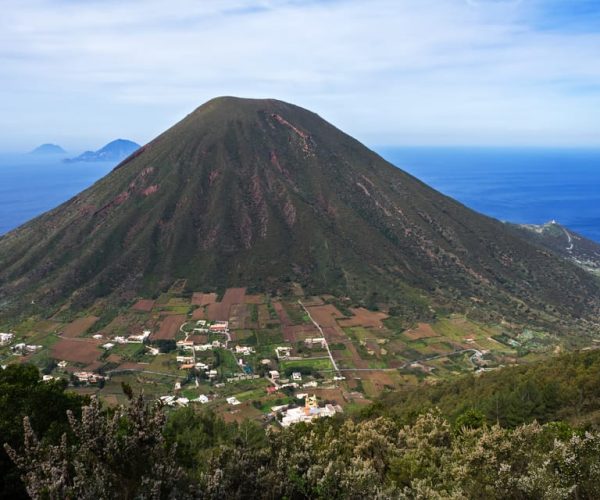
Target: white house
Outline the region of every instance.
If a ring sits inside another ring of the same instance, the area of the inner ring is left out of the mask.
[[[281,347],[276,347],[275,350],[276,354],[279,359],[285,359],[290,357],[292,348],[284,346],[279,346]]]
[[[235,352],[242,355],[246,356],[252,354],[254,351],[253,347],[235,345]]]
[[[0,345],[4,346],[5,345],[9,344],[14,338],[14,334],[10,333],[0,333]]]

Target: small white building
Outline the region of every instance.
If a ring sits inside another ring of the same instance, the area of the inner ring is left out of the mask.
[[[254,349],[252,347],[246,346],[242,346],[236,345],[235,348],[235,352],[242,355],[247,356],[253,353],[254,353]]]
[[[167,396],[162,396],[159,398],[162,403],[167,405],[172,406],[174,403],[176,398],[175,397],[170,395],[165,395]]]
[[[228,333],[229,331],[229,325],[228,321],[216,321],[214,324],[210,325],[209,329],[211,332],[218,333]]]
[[[276,370],[270,370],[269,373],[269,378],[272,380],[278,380],[280,377],[280,375],[278,371]]]
[[[110,342],[103,345],[101,346],[105,349],[108,350],[112,349],[115,345],[115,344]]]
[[[105,380],[103,376],[89,372],[83,371],[81,372],[74,372],[73,375],[80,383],[84,383],[95,384],[101,380]]]
[[[326,339],[324,338],[308,338],[304,340],[304,342],[307,346],[311,347],[314,345],[319,345],[323,348],[327,347],[326,346]]]
[[[14,334],[10,333],[0,333],[0,345],[3,346],[4,346],[10,343],[14,338]]]
[[[202,394],[195,399],[191,401],[197,402],[201,402],[199,403],[205,404],[209,402],[209,398],[206,395]]]
[[[38,345],[30,345],[23,343],[18,343],[11,348],[13,354],[18,355],[22,355],[34,353],[41,349],[44,346]]]
[[[293,372],[292,375],[292,379],[296,381],[300,381],[302,380],[302,376],[301,372]]]
[[[241,403],[237,398],[232,396],[233,397],[228,397],[226,400],[228,404],[233,405],[240,405]]]
[[[286,359],[290,357],[292,349],[291,347],[284,346],[280,346],[275,348],[275,351],[278,359]]]
[[[131,335],[127,338],[127,342],[130,343],[142,343],[149,337],[151,333],[150,330],[144,330],[142,334],[140,335]]]

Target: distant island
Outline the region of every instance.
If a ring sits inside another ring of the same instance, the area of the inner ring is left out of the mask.
[[[39,146],[30,152],[30,154],[37,155],[53,155],[66,154],[66,152],[63,148],[55,144],[47,143]]]
[[[107,144],[97,151],[86,151],[80,155],[74,158],[66,159],[65,162],[98,162],[119,161],[125,158],[140,148],[140,145],[132,141],[123,139],[117,139]]]

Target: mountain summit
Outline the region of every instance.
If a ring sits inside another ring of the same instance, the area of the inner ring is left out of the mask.
[[[411,314],[428,314],[432,306],[478,309],[488,314],[568,325],[581,318],[597,319],[600,297],[599,283],[591,274],[530,243],[500,222],[477,213],[434,190],[389,163],[312,112],[281,101],[223,97],[209,101],[117,166],[110,174],[64,204],[0,238],[0,302],[7,311],[30,303],[88,305],[100,296],[115,300],[141,294],[155,295],[178,279],[186,279],[188,290],[217,289],[239,285],[269,291],[282,291],[300,283],[307,293],[324,292],[351,296],[357,301],[387,302]]]
[[[87,151],[74,158],[66,160],[66,162],[102,162],[112,161],[116,162],[122,160],[140,148],[140,145],[132,141],[123,139],[118,139],[113,141],[112,141],[96,151]]]
[[[54,144],[49,143],[45,143],[37,147],[29,153],[35,155],[62,155],[67,153],[61,146]]]

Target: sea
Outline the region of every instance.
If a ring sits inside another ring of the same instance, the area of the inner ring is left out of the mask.
[[[600,149],[584,148],[573,149],[565,148],[413,147],[391,148],[374,148],[385,159],[443,193],[456,199],[470,208],[503,221],[527,224],[541,224],[553,220],[590,239],[600,242]]]
[[[553,220],[593,240],[600,242],[600,149],[443,147],[375,147],[376,151],[392,163],[443,193],[456,199],[470,208],[501,220],[519,223],[540,224]],[[0,235],[67,200],[106,174],[114,167],[115,163],[64,163],[61,158],[38,157],[31,155],[0,155]]]
[[[114,162],[65,163],[61,157],[28,154],[26,155],[0,155],[0,236],[48,210],[53,208],[66,201],[111,171],[116,166]]]

